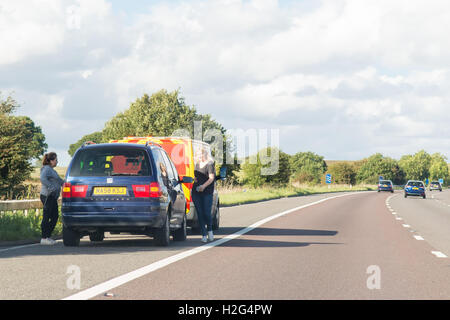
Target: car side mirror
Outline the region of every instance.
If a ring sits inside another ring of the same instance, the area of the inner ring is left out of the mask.
[[[194,179],[193,178],[188,176],[184,176],[180,181],[182,183],[193,183],[194,181]]]

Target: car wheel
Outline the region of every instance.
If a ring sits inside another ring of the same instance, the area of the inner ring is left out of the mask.
[[[186,226],[187,224],[186,219],[186,215],[184,215],[182,225],[180,229],[173,231],[173,240],[176,241],[185,241],[187,237],[187,231]]]
[[[170,242],[169,215],[167,212],[165,220],[162,227],[161,228],[156,230],[154,235],[154,239],[157,246],[168,246]]]
[[[80,233],[77,232],[71,229],[64,226],[63,227],[63,242],[64,246],[69,246],[74,247],[79,246],[80,240]]]
[[[89,235],[90,241],[95,242],[100,242],[104,240],[104,232],[98,231],[90,234]]]
[[[405,198],[407,198],[407,194],[405,192],[404,197]]]
[[[423,199],[426,199],[426,195],[423,195]]]
[[[219,202],[216,207],[215,213],[213,218],[213,222],[212,226],[213,230],[218,230],[220,225],[220,215]]]

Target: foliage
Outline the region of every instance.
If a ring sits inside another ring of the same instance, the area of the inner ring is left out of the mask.
[[[447,158],[439,153],[436,153],[431,156],[432,159],[429,171],[431,180],[435,180],[444,179],[444,184],[448,184],[449,172],[449,170],[447,162]]]
[[[247,158],[244,164],[241,165],[243,176],[242,183],[255,187],[259,187],[267,184],[274,185],[285,185],[289,182],[289,178],[291,173],[290,168],[290,161],[289,163],[290,156],[275,147],[268,147],[260,150],[257,154]]]
[[[102,132],[95,132],[84,136],[79,140],[75,143],[70,145],[68,151],[69,155],[73,157],[74,154],[77,149],[81,147],[84,142],[91,141],[95,143],[98,143],[107,142],[103,140],[103,136]]]
[[[40,127],[35,125],[33,121],[28,117],[24,116],[14,116],[10,114],[19,106],[13,98],[9,97],[5,100],[0,102],[0,151],[1,155],[0,160],[0,198],[15,199],[19,193],[23,193],[23,182],[30,177],[31,172],[33,171],[32,160],[38,158],[45,152],[48,146],[45,142],[45,137]]]
[[[392,180],[394,184],[403,184],[405,177],[405,175],[398,162],[394,159],[388,157],[384,157],[382,154],[378,153],[371,156],[363,161],[361,166],[357,174],[356,179],[357,183],[363,183],[374,184],[378,183],[380,175],[387,180]]]
[[[323,157],[316,154],[312,152],[300,152],[290,157],[290,165],[292,174],[291,175],[293,182],[306,183],[320,183],[321,179],[323,175],[327,169],[327,165],[325,162]]]
[[[337,162],[339,163],[334,163],[330,165],[329,166],[327,172],[331,174],[333,179],[335,183],[340,184],[349,184],[354,185],[356,182],[356,175],[357,173],[355,169],[354,165],[351,164],[346,162]]]
[[[430,169],[432,157],[428,153],[422,150],[413,155],[406,155],[401,158],[399,162],[401,169],[405,172],[407,180],[420,180],[425,181],[430,175]]]

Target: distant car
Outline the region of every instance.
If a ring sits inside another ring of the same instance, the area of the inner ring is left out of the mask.
[[[430,183],[429,191],[430,189],[430,191],[435,190],[440,190],[438,191],[442,192],[442,186],[439,181],[434,181]]]
[[[411,196],[421,196],[425,199],[426,198],[425,187],[424,183],[421,181],[411,180],[410,179],[405,186],[404,193],[404,197]]]
[[[378,192],[383,191],[388,191],[392,193],[394,192],[393,184],[391,180],[380,180],[378,186]]]

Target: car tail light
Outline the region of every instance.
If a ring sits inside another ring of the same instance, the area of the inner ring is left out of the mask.
[[[163,194],[162,193],[159,183],[155,182],[152,182],[150,185],[150,197],[159,197]]]
[[[62,196],[64,198],[70,198],[71,196],[71,184],[69,183],[64,183],[63,187]]]
[[[150,197],[150,186],[148,185],[132,185],[133,190],[135,198]]]
[[[162,194],[159,184],[157,182],[153,182],[149,184],[151,185],[134,185],[132,186],[134,194],[136,198],[150,197],[153,198],[160,197]]]
[[[73,186],[69,183],[64,183],[63,188],[63,190],[62,194],[63,198],[82,198],[86,197],[88,186],[86,185],[73,185]]]

